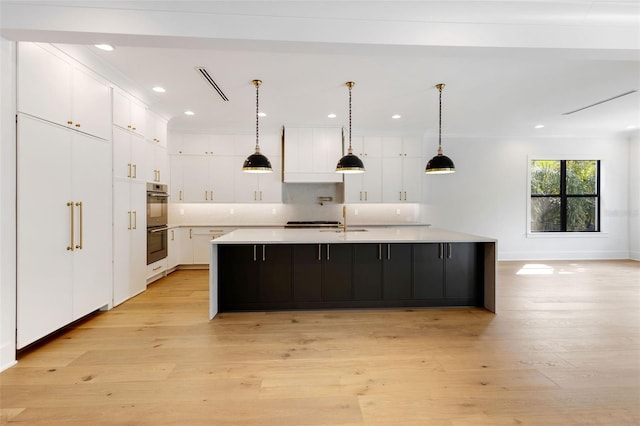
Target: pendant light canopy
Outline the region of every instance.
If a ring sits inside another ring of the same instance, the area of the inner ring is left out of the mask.
[[[445,86],[445,84],[438,84],[435,86],[439,91],[439,141],[437,153],[426,165],[425,173],[430,174],[438,174],[455,173],[455,167],[453,161],[448,157],[443,154],[441,143],[442,117],[442,90]]]
[[[271,173],[273,170],[270,162],[267,157],[260,152],[259,141],[259,86],[263,83],[260,79],[251,81],[256,88],[256,142],[255,153],[248,156],[243,165],[243,171],[250,173]]]
[[[351,142],[352,138],[351,129],[352,121],[351,108],[352,94],[351,96],[352,87],[356,84],[350,80],[349,82],[345,83],[349,90],[349,144],[348,153],[340,159],[336,167],[336,172],[341,173],[363,173],[365,170],[363,163],[357,156],[353,154],[352,146]]]

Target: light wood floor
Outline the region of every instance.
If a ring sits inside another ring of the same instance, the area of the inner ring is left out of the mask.
[[[499,315],[478,309],[372,310],[223,314],[211,322],[207,320],[207,271],[179,271],[152,285],[147,292],[110,311],[98,315],[19,359],[18,365],[0,374],[0,411],[2,422],[36,425],[310,425],[640,425],[640,263],[629,261],[584,261],[575,262],[500,262]]]

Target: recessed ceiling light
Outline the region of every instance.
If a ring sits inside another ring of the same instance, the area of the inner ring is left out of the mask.
[[[546,127],[542,124],[537,124],[539,125],[535,125],[534,128],[536,129],[540,129]]]
[[[331,113],[326,116],[329,118],[336,118],[336,114],[332,113]]]
[[[108,44],[95,44],[97,45],[93,45],[97,48],[106,51],[113,51],[114,49],[114,47]]]
[[[631,130],[635,129],[638,127],[634,125],[628,125],[626,128],[626,129]]]
[[[159,93],[165,93],[166,91],[163,87],[157,86],[152,88],[153,91]]]
[[[189,110],[188,110],[183,113],[186,115],[192,116],[196,114],[193,111]]]
[[[397,119],[401,118],[401,115],[397,114],[393,114],[391,118],[393,119]]]
[[[259,112],[258,115],[259,117],[263,117],[267,116],[267,114],[263,112]]]

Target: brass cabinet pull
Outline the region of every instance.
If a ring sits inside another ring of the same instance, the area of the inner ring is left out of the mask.
[[[362,201],[362,196],[363,192],[361,191],[360,190],[359,195],[360,201]]]
[[[209,191],[205,191],[205,200],[208,201],[208,195]]]
[[[135,164],[133,164],[133,178],[137,178],[137,165]]]
[[[192,239],[192,228],[190,228],[189,231],[189,238]]]
[[[131,178],[132,176],[132,164],[130,163],[128,163],[128,175],[127,177]]]
[[[257,199],[257,191],[254,191],[254,201],[258,200]]]
[[[400,191],[399,194],[399,200],[402,201],[402,191]]]
[[[77,249],[83,250],[83,204],[82,202],[78,202],[74,204],[79,208],[79,244],[74,247]]]
[[[213,195],[213,191],[210,191],[210,199],[212,202],[214,197]]]
[[[78,122],[77,124],[76,122],[75,127],[80,128],[81,126]]]
[[[182,194],[183,192],[181,189],[179,192],[179,199],[181,202],[183,198]]]
[[[171,230],[171,236],[172,234],[171,239],[173,241],[175,239],[174,230]]]
[[[368,201],[368,191],[366,191],[364,192],[365,196],[365,201]]]
[[[69,125],[72,125],[74,123],[71,121],[67,121],[68,126]]]
[[[126,126],[130,129],[133,127],[130,125]]]
[[[133,213],[134,222],[132,230],[133,229],[137,229],[137,211],[133,211],[132,213]]]
[[[67,202],[67,206],[70,207],[70,245],[65,248],[69,251],[73,251],[74,249],[74,226],[75,228],[74,219],[74,203],[72,202]]]
[[[162,265],[160,265],[158,266],[154,268],[153,267],[153,271],[154,271],[158,270],[162,268]]]
[[[405,190],[404,192],[404,199],[406,202],[407,198],[407,194]]]
[[[259,198],[261,202],[262,200],[262,191],[260,191],[260,197]]]
[[[129,223],[128,230],[131,230],[132,228],[132,212],[130,211],[128,211]]]

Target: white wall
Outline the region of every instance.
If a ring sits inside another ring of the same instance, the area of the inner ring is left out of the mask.
[[[423,221],[439,227],[498,238],[499,260],[532,259],[568,259],[629,258],[629,246],[629,141],[624,138],[605,140],[539,138],[527,140],[511,139],[449,138],[442,143],[446,154],[454,160],[457,169],[456,174],[426,176],[424,184],[424,196]],[[527,235],[528,161],[535,158],[579,159],[601,159],[601,191],[602,195],[601,220],[602,232],[598,234],[546,235]]]
[[[629,135],[629,246],[630,258],[636,260],[640,261],[640,130],[636,130],[635,132]]]
[[[15,256],[16,248],[16,197],[15,190],[16,186],[15,117],[15,44],[0,37],[0,91],[2,95],[0,99],[0,248],[0,371],[7,368],[15,363],[16,273],[16,260]]]

